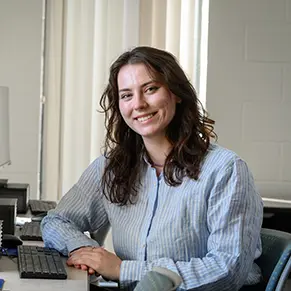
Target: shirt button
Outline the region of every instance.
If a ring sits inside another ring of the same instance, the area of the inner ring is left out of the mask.
[[[141,246],[144,248],[147,246],[144,244]]]

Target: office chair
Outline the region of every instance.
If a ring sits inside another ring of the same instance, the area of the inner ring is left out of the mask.
[[[291,270],[291,234],[289,233],[276,230],[272,229],[267,229],[263,228],[261,231],[262,249],[262,254],[256,261],[256,262],[262,270],[263,280],[266,286],[265,290],[270,291],[283,291],[286,282],[288,278],[289,274]]]
[[[143,278],[136,286],[134,290],[135,291],[172,291],[176,290],[179,285],[181,284],[182,280],[180,276],[176,273],[172,271],[162,267],[154,267],[153,270],[148,272]]]

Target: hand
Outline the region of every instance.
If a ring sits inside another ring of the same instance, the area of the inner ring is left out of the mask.
[[[114,254],[109,252],[101,247],[85,247],[77,250],[72,253],[66,263],[70,266],[74,265],[74,266],[78,265],[82,266],[83,265],[87,266],[90,270],[90,268],[99,274],[111,280],[118,280],[120,275],[121,259]]]
[[[96,274],[95,270],[83,264],[79,265],[81,264],[77,264],[73,266],[75,267],[75,268],[84,270],[85,271],[89,271],[87,272],[91,275],[95,274],[97,276],[101,275],[97,273]],[[69,253],[69,257],[73,254],[80,250],[82,248],[87,248],[92,249],[91,245],[90,247],[82,247],[75,250]]]

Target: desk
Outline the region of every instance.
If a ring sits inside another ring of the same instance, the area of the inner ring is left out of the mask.
[[[4,289],[2,290],[17,291],[40,291],[38,290],[47,291],[62,291],[66,290],[71,291],[85,291],[90,290],[89,283],[89,278],[87,272],[83,271],[70,267],[66,266],[66,258],[63,258],[63,262],[66,267],[68,278],[65,280],[41,279],[21,279],[19,276],[17,261],[17,258],[14,258],[13,261],[4,255],[0,260],[0,270],[1,278],[5,279]],[[41,246],[43,242],[38,242],[24,241],[24,245],[36,245]]]
[[[265,211],[277,213],[281,213],[285,212],[291,213],[291,200],[278,199],[268,198],[264,198],[264,197],[262,198],[263,202]]]
[[[18,271],[17,261],[16,257],[13,261],[7,257],[3,256],[0,260],[0,269],[1,277],[5,279],[4,290],[15,291],[61,291],[65,290],[72,291],[83,291],[90,290],[89,285],[89,278],[86,272],[73,268],[67,267],[65,261],[66,263],[66,258],[62,258],[67,271],[68,276],[67,280],[36,279],[20,279]],[[265,211],[273,213],[280,213],[285,212],[291,213],[291,201],[278,199],[263,198],[264,205]],[[43,244],[41,242],[37,242],[25,241],[24,244],[31,245],[36,245],[40,246]],[[27,215],[23,215],[23,217],[27,217]]]
[[[291,233],[291,226],[290,222],[291,214],[291,200],[279,199],[269,198],[265,198],[263,197],[264,208],[264,212],[263,227],[266,228],[275,229]]]

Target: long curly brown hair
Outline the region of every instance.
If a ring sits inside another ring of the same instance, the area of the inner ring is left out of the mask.
[[[172,186],[180,185],[185,176],[197,180],[200,172],[201,163],[207,153],[211,137],[216,137],[213,128],[214,121],[208,118],[207,114],[198,98],[194,88],[189,81],[184,72],[173,55],[165,51],[150,47],[140,46],[124,53],[111,65],[110,70],[109,82],[101,97],[100,104],[105,114],[105,125],[107,130],[104,148],[104,155],[107,161],[101,182],[103,193],[108,200],[119,205],[134,204],[137,198],[145,163],[142,158],[146,152],[142,138],[126,124],[121,115],[119,108],[119,98],[117,78],[120,70],[126,64],[144,64],[150,72],[154,74],[172,93],[181,99],[181,103],[177,103],[175,115],[166,131],[167,138],[172,145],[172,149],[166,159],[163,171],[166,183]]]

